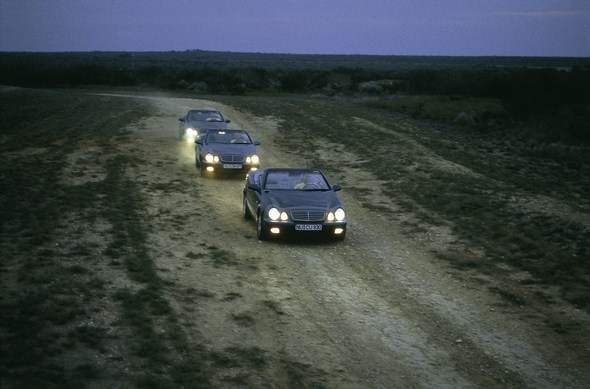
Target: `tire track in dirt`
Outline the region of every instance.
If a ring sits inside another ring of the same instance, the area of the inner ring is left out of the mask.
[[[200,178],[194,166],[193,146],[177,141],[177,119],[184,110],[195,107],[219,109],[232,120],[232,127],[246,129],[263,142],[259,152],[264,166],[295,166],[303,162],[286,155],[274,142],[280,119],[260,118],[214,102],[188,99],[152,98],[156,114],[135,131],[139,142],[132,146],[145,155],[148,171],[136,173],[145,186],[153,219],[152,248],[163,276],[174,282],[169,297],[182,315],[191,339],[202,341],[213,349],[221,351],[232,346],[257,346],[266,351],[270,361],[264,371],[249,371],[252,382],[285,385],[287,364],[297,362],[309,378],[334,387],[444,387],[513,386],[548,387],[583,387],[588,380],[587,373],[576,368],[575,356],[554,337],[544,333],[540,336],[522,313],[492,308],[501,305],[497,297],[467,280],[455,277],[448,268],[434,260],[424,244],[407,236],[390,220],[360,206],[346,189],[342,192],[351,224],[346,240],[338,244],[287,242],[257,242],[253,224],[241,218],[241,180]],[[204,259],[218,248],[232,253],[235,263],[220,265]],[[165,184],[179,182],[179,189],[157,192],[147,189],[155,183]],[[212,297],[198,296],[187,301],[186,289],[206,290]],[[235,317],[250,317],[253,321],[246,325]],[[197,259],[187,258],[188,253],[196,254]],[[375,179],[362,171],[364,178]]]

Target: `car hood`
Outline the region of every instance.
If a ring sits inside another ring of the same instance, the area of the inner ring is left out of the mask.
[[[215,154],[237,154],[250,155],[256,153],[256,146],[253,144],[227,144],[211,143],[204,146],[204,151],[211,152]]]
[[[202,129],[227,129],[228,124],[225,122],[218,122],[196,121],[190,121],[186,124],[191,127],[193,128]]]
[[[265,192],[270,204],[282,210],[305,209],[321,209],[325,210],[330,209],[343,206],[342,205],[338,197],[332,190],[322,191],[312,190],[308,191],[300,190],[273,190],[271,191],[265,191]]]

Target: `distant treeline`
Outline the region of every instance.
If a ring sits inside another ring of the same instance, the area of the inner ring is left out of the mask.
[[[587,110],[590,102],[590,58],[468,57],[347,56],[209,52],[194,50],[183,52],[126,53],[117,52],[57,53],[0,53],[0,84],[33,87],[112,86],[136,86],[191,91],[204,94],[230,94],[239,95],[264,92],[317,93],[332,95],[355,95],[388,96],[398,94],[421,95],[436,95],[501,99],[511,112],[523,116],[540,113],[544,115],[561,109],[565,105],[570,110]]]
[[[171,89],[194,89],[200,92],[242,94],[251,91],[352,93],[362,92],[376,94],[394,93],[456,95],[508,98],[522,94],[533,95],[555,95],[559,99],[574,100],[587,99],[590,94],[590,58],[464,57],[437,57],[338,55],[302,55],[247,53],[225,53],[194,50],[185,52],[115,53],[111,52],[61,53],[0,53],[0,82],[13,85],[47,87],[89,85],[122,86],[149,86]]]

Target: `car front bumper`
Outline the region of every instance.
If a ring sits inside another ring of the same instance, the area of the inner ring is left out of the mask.
[[[337,222],[307,222],[303,223],[290,221],[273,221],[267,218],[264,221],[269,236],[277,236],[310,235],[314,235],[338,238],[345,236],[347,227],[347,221]]]
[[[260,164],[236,163],[211,163],[203,162],[203,171],[210,174],[219,173],[246,173],[252,170],[256,170],[260,168]]]

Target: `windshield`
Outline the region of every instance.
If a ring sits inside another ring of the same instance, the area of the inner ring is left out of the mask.
[[[248,134],[244,131],[209,131],[207,137],[207,143],[235,144],[248,144],[252,143],[250,138]]]
[[[318,171],[272,171],[267,174],[265,185],[265,189],[274,190],[272,189],[285,190],[329,190],[329,186],[322,174]]]
[[[211,111],[191,111],[189,114],[189,121],[198,121],[217,122],[221,122],[224,120],[219,112]]]

